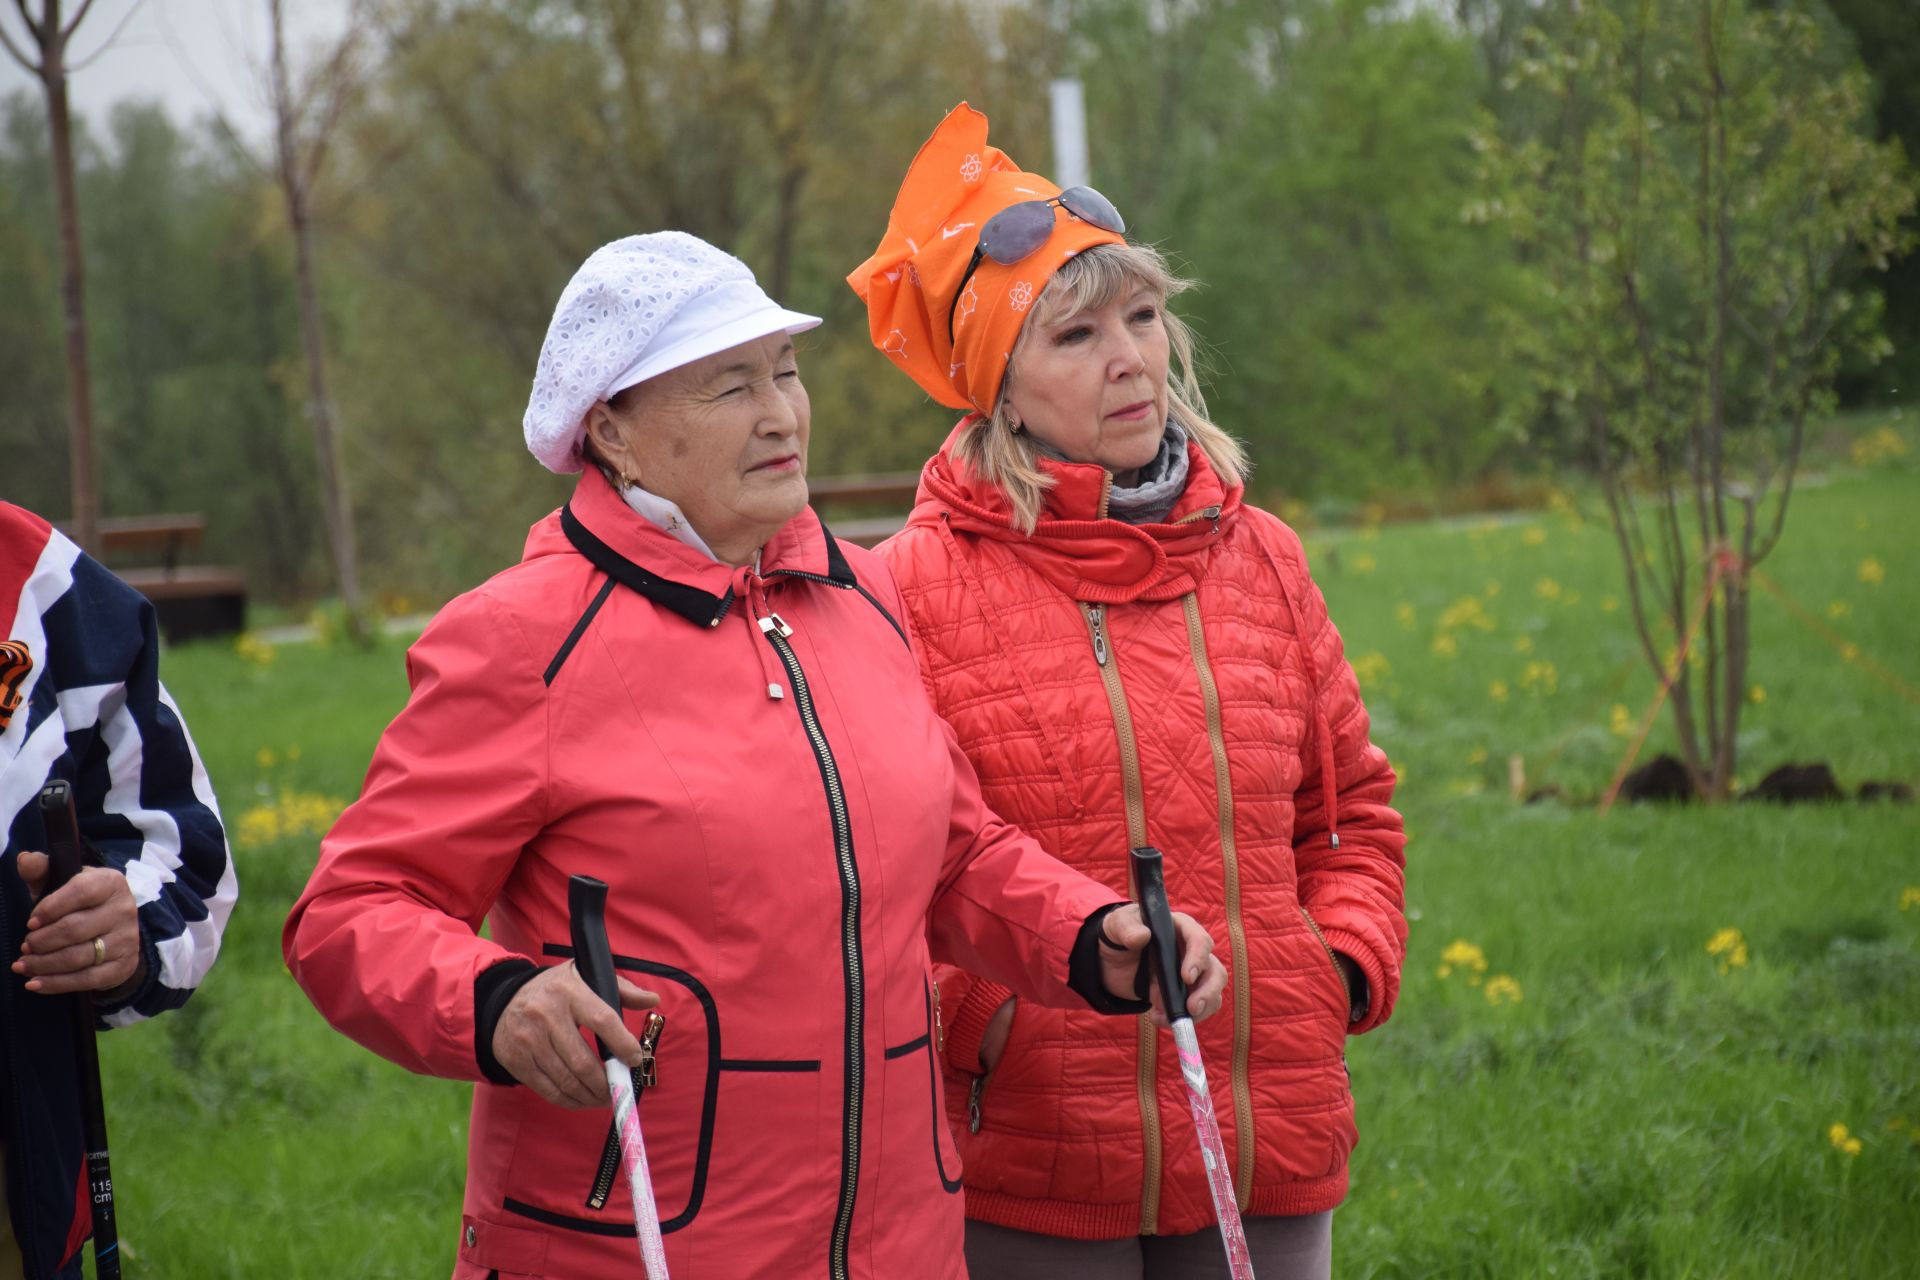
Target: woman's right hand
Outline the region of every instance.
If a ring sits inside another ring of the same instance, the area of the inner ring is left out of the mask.
[[[640,1043],[624,1024],[620,1014],[591,992],[571,962],[547,969],[521,986],[503,1011],[495,1027],[492,1046],[495,1059],[520,1082],[550,1103],[574,1110],[608,1105],[610,1101],[603,1062],[582,1031],[598,1036],[612,1055],[638,1067],[641,1055]],[[623,1009],[647,1009],[658,1005],[659,997],[620,977],[619,986]]]
[[[983,1073],[992,1071],[1004,1052],[1014,1017],[1016,998],[1008,997],[991,1017],[982,1034],[978,1054]]]

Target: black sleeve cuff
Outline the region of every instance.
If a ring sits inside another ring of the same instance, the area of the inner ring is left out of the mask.
[[[475,1057],[483,1078],[497,1085],[511,1086],[520,1083],[496,1059],[492,1050],[492,1042],[497,1024],[508,1004],[522,986],[541,972],[539,965],[525,958],[511,958],[497,962],[476,975],[474,984],[475,1002]]]
[[[1112,1015],[1136,1015],[1150,1011],[1151,1005],[1148,1000],[1122,1000],[1108,992],[1101,978],[1101,962],[1099,954],[1102,922],[1107,915],[1125,904],[1113,903],[1092,913],[1082,925],[1070,954],[1068,986],[1096,1012]],[[1141,961],[1144,974],[1145,954],[1143,950]]]
[[[1336,960],[1347,980],[1350,1000],[1350,1024],[1356,1024],[1364,1020],[1370,1009],[1370,986],[1364,970],[1359,963],[1343,953],[1335,952]]]

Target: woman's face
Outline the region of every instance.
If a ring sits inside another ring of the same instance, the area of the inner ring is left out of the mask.
[[[1158,293],[1145,284],[1113,300],[1024,330],[1015,354],[1006,401],[1026,431],[1076,462],[1095,462],[1114,474],[1118,482],[1129,485],[1158,452],[1167,420],[1168,337]]]
[[[675,503],[717,556],[733,564],[750,563],[755,551],[805,506],[809,495],[805,477],[811,406],[798,374],[791,336],[777,332],[683,366],[641,383],[617,413],[603,403],[590,412],[588,429],[600,454],[613,467],[649,491]]]

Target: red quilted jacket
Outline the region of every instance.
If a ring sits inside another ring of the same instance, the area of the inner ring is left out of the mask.
[[[1197,1027],[1242,1210],[1260,1216],[1329,1210],[1344,1198],[1355,1125],[1343,1054],[1345,1035],[1377,1027],[1393,1010],[1404,951],[1403,824],[1391,804],[1395,775],[1370,736],[1357,682],[1293,530],[1225,485],[1192,444],[1189,485],[1165,524],[1134,527],[1103,516],[1110,477],[1098,465],[1041,463],[1056,480],[1034,535],[1015,532],[1003,494],[969,474],[944,449],[927,463],[910,525],[880,549],[900,584],[928,687],[977,770],[989,805],[1068,863],[1125,893],[1128,847],[1149,842],[1165,851],[1170,895],[1210,930],[1233,974],[1225,1010]],[[988,979],[952,970],[941,973],[948,1103],[964,1160],[968,1216],[1008,1227],[1082,1239],[1196,1232],[1215,1220],[1171,1042],[1149,1024],[1018,1003],[1007,1050],[990,1076],[979,1077],[979,1037],[1010,990]],[[1351,957],[1367,977],[1366,1011],[1355,1023],[1334,950]]]

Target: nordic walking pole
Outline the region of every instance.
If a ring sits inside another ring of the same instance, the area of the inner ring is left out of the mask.
[[[95,1031],[92,993],[81,990],[72,999],[73,1035],[81,1098],[87,1189],[90,1200],[95,1271],[98,1280],[119,1280],[121,1273],[105,1117]],[[49,895],[72,879],[82,868],[80,837],[71,786],[66,780],[56,779],[44,785],[39,795],[39,809],[47,836],[49,867],[46,890]]]
[[[1132,868],[1142,914],[1152,936],[1148,949],[1152,971],[1161,988],[1164,1006],[1176,1044],[1180,1067],[1202,1150],[1203,1160],[1230,1271],[1233,1280],[1254,1280],[1252,1265],[1192,1019],[1187,1009],[1185,984],[1180,977],[1176,930],[1164,883],[1162,856],[1157,848],[1138,847],[1131,850]]]
[[[632,1073],[628,1065],[609,1053],[604,1042],[598,1042],[611,1095],[622,1160],[630,1189],[641,1256],[648,1280],[669,1280],[657,1209],[638,1117]],[[569,878],[568,894],[571,935],[576,969],[591,990],[617,1012],[621,1007],[616,973],[606,933],[604,910],[609,887],[602,880],[575,874]]]

